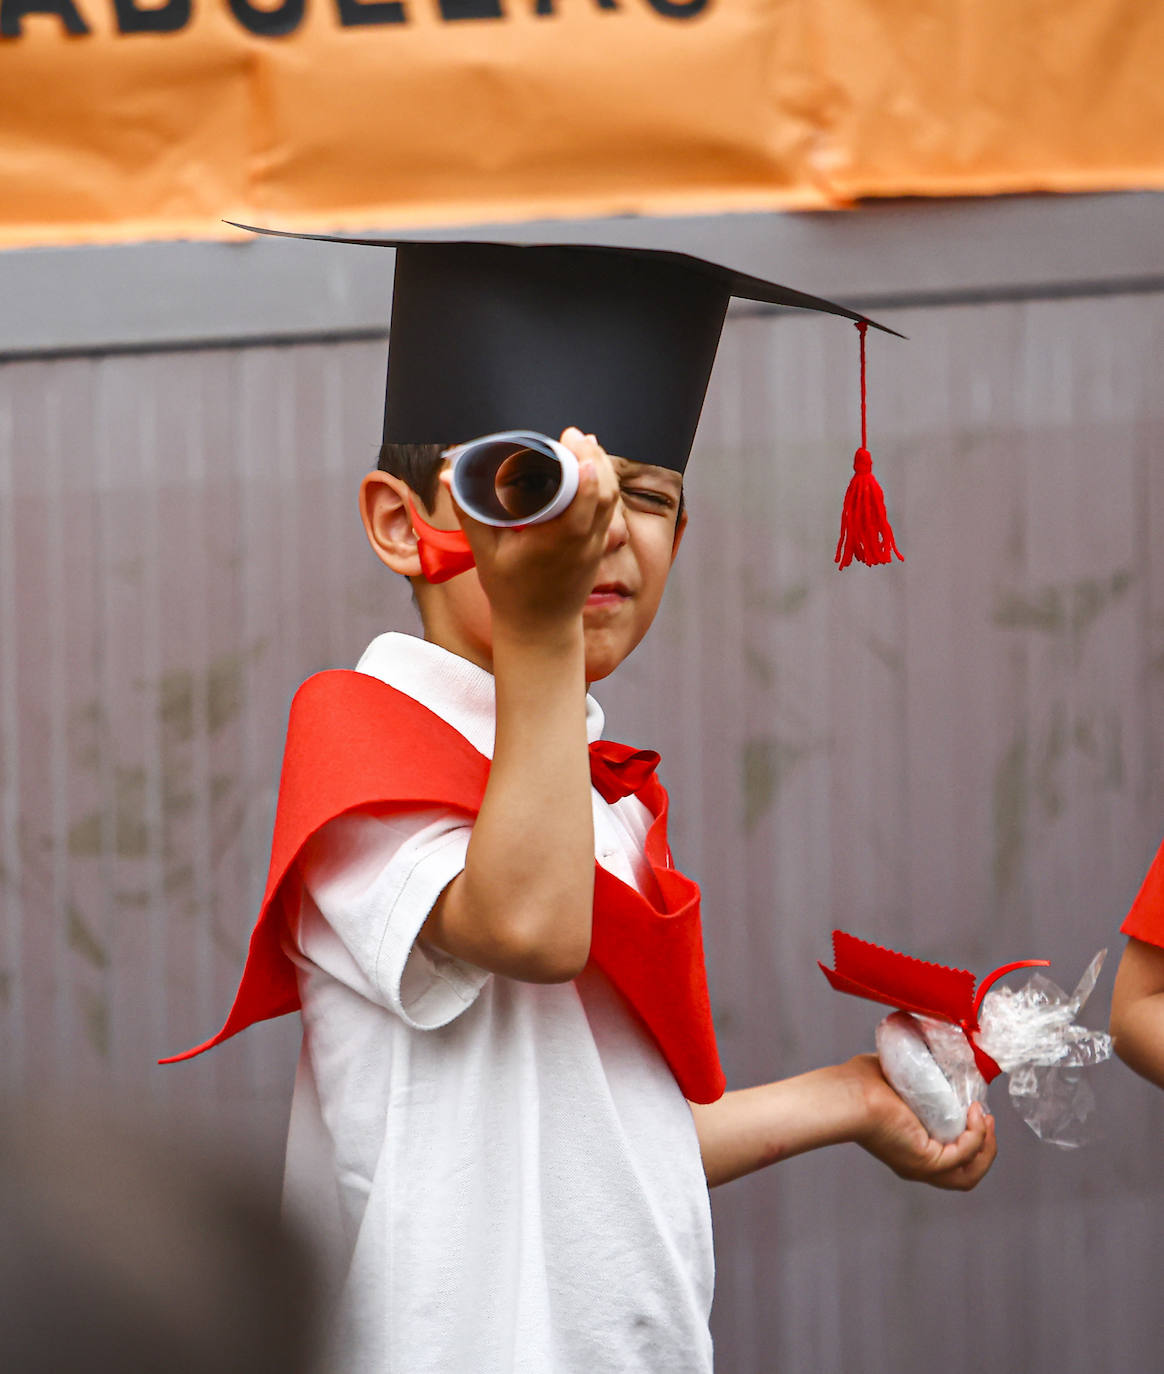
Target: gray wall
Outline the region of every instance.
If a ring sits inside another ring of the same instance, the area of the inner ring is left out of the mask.
[[[809,289],[872,304],[913,342],[871,342],[871,445],[907,563],[836,573],[832,546],[856,437],[854,336],[834,319],[737,311],[730,315],[689,478],[692,525],[656,629],[602,694],[615,736],[660,748],[674,803],[675,851],[702,883],[713,993],[729,1080],[737,1086],[845,1057],[870,1043],[876,1008],[832,994],[816,969],[834,925],[981,973],[1010,958],[1045,955],[1068,984],[1115,931],[1164,829],[1164,399],[1157,381],[1164,344],[1164,239],[1160,198],[1143,196],[891,206],[840,216],[526,226],[522,235],[683,246]],[[380,252],[265,243],[252,246],[177,245],[0,256],[0,349],[0,661],[0,1081],[10,1092],[118,1096],[226,1135],[268,1158],[275,1187],[297,1034],[292,1024],[261,1027],[196,1064],[158,1071],[151,1058],[208,1034],[228,1003],[262,879],[286,703],[299,679],[319,667],[350,663],[376,631],[413,624],[407,600],[363,548],[352,497],[377,441],[390,261]],[[1115,1064],[1095,1072],[1103,1138],[1073,1154],[1040,1145],[993,1089],[1002,1147],[995,1171],[975,1194],[951,1197],[900,1182],[851,1146],[796,1160],[716,1193],[719,1367],[726,1371],[1120,1371],[1158,1368],[1164,1325],[1156,1295],[1164,1185],[1161,1097]],[[1089,1018],[1102,1023],[1111,986],[1109,966]]]

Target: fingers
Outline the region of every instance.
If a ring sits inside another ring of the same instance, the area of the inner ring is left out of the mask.
[[[976,1102],[971,1108],[967,1129],[949,1149],[954,1152],[941,1170],[926,1180],[939,1188],[966,1191],[976,1186],[993,1164],[997,1154],[997,1145],[994,1118],[984,1113]]]
[[[574,453],[581,463],[588,459],[594,460],[603,451],[593,434],[585,434],[575,426],[570,426],[563,431],[560,437],[560,442]]]
[[[605,456],[594,435],[583,434],[578,428],[571,426],[564,430],[561,436],[561,441],[577,458],[579,465],[579,489],[575,501],[592,499],[596,492],[598,477],[597,465],[600,457]]]
[[[986,1117],[980,1103],[972,1102],[969,1110],[966,1129],[949,1147],[953,1153],[943,1161],[945,1167],[954,1168],[967,1162],[975,1156],[983,1146],[987,1130]]]
[[[602,530],[607,525],[619,493],[618,478],[608,456],[593,434],[584,434],[576,427],[571,426],[562,432],[561,441],[579,460],[579,489],[573,505],[577,520],[587,526],[595,522]]]

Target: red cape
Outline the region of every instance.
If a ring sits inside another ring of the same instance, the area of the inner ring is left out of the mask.
[[[294,913],[299,896],[296,863],[307,841],[334,817],[365,808],[442,806],[476,815],[484,794],[490,763],[453,728],[415,700],[374,678],[351,670],[316,674],[302,685],[292,702],[266,891],[236,998],[222,1031],[203,1044],[159,1062],[170,1063],[194,1057],[258,1021],[300,1009],[295,967],[281,948],[287,913]],[[673,868],[666,836],[667,796],[653,774],[636,793],[653,815],[645,846],[658,906],[596,864],[594,915],[590,959],[623,995],[649,1029],[688,1100],[707,1104],[722,1095],[725,1084],[717,1050],[706,983],[697,885]]]

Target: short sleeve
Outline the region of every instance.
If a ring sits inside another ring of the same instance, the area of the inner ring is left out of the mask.
[[[1123,934],[1160,947],[1164,947],[1164,844],[1162,844],[1146,876],[1138,894],[1121,928]]]
[[[462,813],[437,809],[404,812],[354,813],[333,819],[309,843],[300,859],[302,894],[292,957],[313,964],[361,995],[397,1014],[414,1029],[433,1029],[449,1023],[471,1005],[490,973],[418,941],[419,932],[440,894],[463,869],[472,826]]]

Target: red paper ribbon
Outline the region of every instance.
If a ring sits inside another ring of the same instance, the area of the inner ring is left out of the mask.
[[[978,1046],[975,1038],[979,1030],[979,1013],[985,994],[997,980],[1018,968],[1048,966],[1048,960],[1026,960],[1011,962],[996,969],[983,980],[975,996],[973,973],[928,962],[881,947],[838,930],[833,932],[834,971],[818,964],[834,989],[904,1011],[930,1016],[958,1026],[969,1044],[979,1070],[987,1084],[1002,1072],[998,1064]]]

